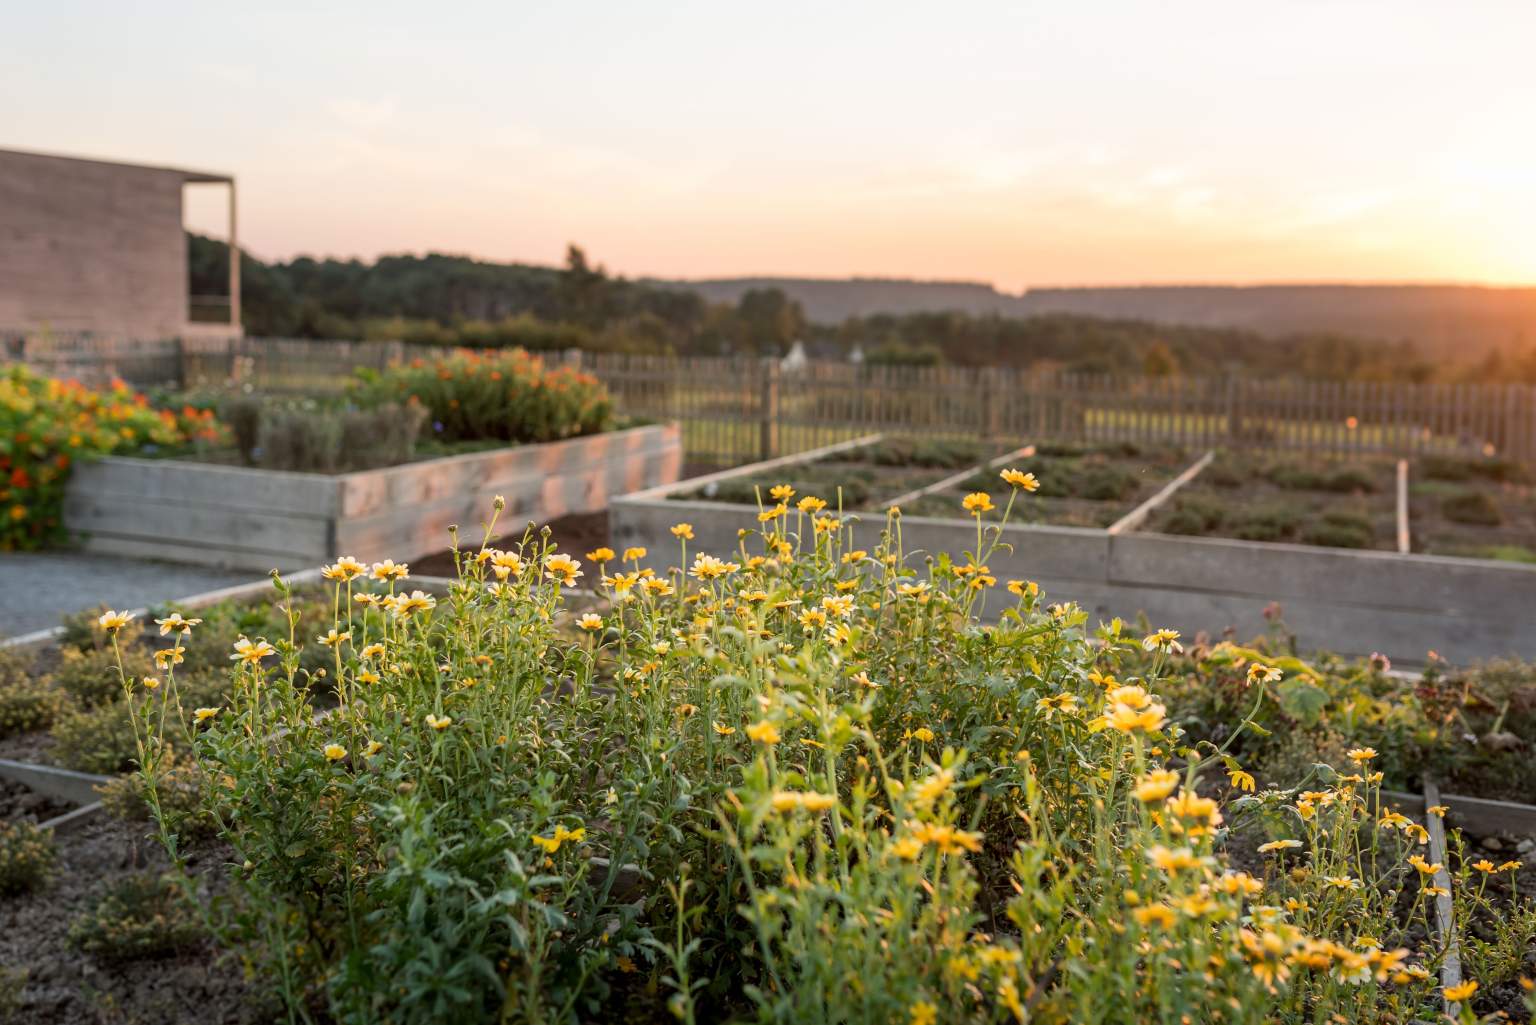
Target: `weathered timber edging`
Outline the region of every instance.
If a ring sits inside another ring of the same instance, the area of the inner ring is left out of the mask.
[[[1151,497],[1109,527],[1108,534],[1115,535],[1125,533],[1136,529],[1147,519],[1150,513],[1162,505],[1180,489],[1191,481],[1215,459],[1215,450],[1210,450]]]
[[[266,572],[318,565],[345,553],[369,561],[389,558],[408,560],[447,548],[449,527],[456,524],[467,533],[489,518],[495,495],[507,499],[501,523],[550,520],[566,514],[601,511],[614,496],[676,481],[682,462],[681,432],[676,424],[647,426],[535,445],[518,446],[339,475],[305,474],[168,460],[109,457],[77,467],[69,483],[65,507],[65,526],[84,537],[87,551]]]
[[[1439,891],[1434,900],[1436,930],[1442,944],[1443,956],[1440,972],[1442,990],[1459,985],[1462,980],[1462,974],[1459,944],[1454,925],[1454,917],[1444,824],[1440,816],[1428,811],[1442,803],[1441,796],[1435,783],[1426,777],[1423,781],[1426,826],[1429,836],[1430,862],[1438,867],[1433,876],[1434,884]],[[1447,1017],[1454,1019],[1459,1015],[1459,1003],[1444,999]]]
[[[979,473],[998,468],[1016,459],[1029,457],[1035,454],[1036,448],[1035,444],[1028,444],[1010,452],[975,465],[921,488],[904,493],[879,503],[881,507],[899,506],[907,504],[960,483]]]

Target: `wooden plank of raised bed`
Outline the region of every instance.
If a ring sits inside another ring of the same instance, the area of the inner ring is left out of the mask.
[[[1397,547],[1399,552],[1406,554],[1411,552],[1408,491],[1409,465],[1407,459],[1397,460],[1396,480],[1397,528]]]
[[[1209,450],[1198,460],[1147,500],[1121,518],[1108,528],[1108,534],[1116,535],[1135,529],[1146,520],[1150,513],[1163,504],[1181,488],[1192,480],[1212,462],[1215,456],[1215,450]]]
[[[231,466],[193,461],[110,456],[91,462],[84,462],[74,469],[69,490],[116,497],[127,502],[136,502],[147,496],[175,496],[181,502],[233,511],[257,508],[273,513],[285,513],[318,518],[332,517],[338,512],[340,491],[335,477],[319,474]]]
[[[791,455],[782,456],[659,486],[630,494],[625,498],[651,500],[662,499],[681,492],[693,492],[709,484],[759,473],[780,467],[812,462],[834,455],[873,445],[885,436],[880,433],[874,433]]]
[[[266,509],[256,506],[237,509],[233,504],[211,505],[174,490],[157,497],[143,496],[131,497],[73,488],[66,494],[65,515],[70,530],[93,536],[172,544],[186,544],[270,553],[323,556],[329,539],[329,519]]]
[[[1036,450],[1035,445],[1029,444],[990,460],[969,467],[964,470],[921,488],[901,494],[875,506],[877,508],[906,505],[928,495],[937,493],[966,480],[978,473],[997,468],[1010,461],[1033,456]]]
[[[97,787],[110,781],[112,777],[78,772],[52,766],[0,759],[0,777],[22,785],[45,796],[77,805],[86,805],[98,800]]]
[[[1435,897],[1436,927],[1441,938],[1444,954],[1440,971],[1442,990],[1459,985],[1462,979],[1458,939],[1455,930],[1450,877],[1447,866],[1447,847],[1443,821],[1439,815],[1430,813],[1429,809],[1441,804],[1440,794],[1434,782],[1426,777],[1424,781],[1424,799],[1426,826],[1429,834],[1430,861],[1439,866],[1434,876],[1434,883],[1441,892]],[[1453,1020],[1459,1016],[1459,1003],[1445,1000],[1445,1012]]]

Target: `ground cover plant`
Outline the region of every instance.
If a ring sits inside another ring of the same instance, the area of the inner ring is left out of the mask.
[[[671,495],[676,500],[704,500],[756,506],[761,501],[772,505],[771,489],[785,486],[802,495],[822,496],[835,508],[883,512],[888,501],[1007,451],[1003,446],[968,440],[916,438],[895,436],[865,446],[843,450],[825,457],[757,473],[743,474],[710,484],[695,491]]]
[[[227,694],[193,708],[172,661],[152,686],[123,667],[144,792],[173,863],[187,846],[164,802],[172,750],[196,756],[202,809],[230,851],[230,883],[243,910],[224,929],[293,1021],[814,1021],[861,1022],[1433,1020],[1448,999],[1466,1020],[1530,970],[1522,943],[1532,912],[1513,894],[1496,907],[1487,880],[1516,870],[1455,852],[1449,865],[1458,931],[1474,920],[1514,923],[1507,935],[1460,937],[1480,975],[1445,993],[1435,979],[1446,947],[1429,923],[1442,866],[1425,861],[1426,829],[1382,804],[1378,749],[1353,746],[1334,764],[1262,791],[1231,750],[1259,725],[1239,716],[1228,737],[1201,739],[1172,721],[1163,693],[1182,643],[1174,631],[1089,626],[1081,609],[1047,603],[1028,581],[996,581],[985,567],[1010,511],[1035,480],[1011,468],[1007,502],[968,501],[978,534],[973,551],[908,559],[894,513],[878,549],[850,550],[844,525],[784,487],[732,552],[698,553],[680,522],[674,551],[562,553],[543,532],[484,542],[457,549],[460,577],[443,595],[415,589],[403,573],[342,558],[327,569],[334,623],[317,633],[330,658],[306,666],[301,624],[235,642]],[[1304,672],[1299,666],[1240,655],[1232,658],[1256,707]],[[586,578],[604,601],[574,607],[566,595]],[[121,614],[98,620],[112,642],[133,624]],[[202,625],[176,621],[171,633],[193,639]]]
[[[1304,659],[1274,606],[1266,634],[1246,641],[1197,639],[1164,661],[1163,695],[1171,716],[1194,738],[1220,742],[1245,720],[1260,728],[1245,730],[1229,748],[1261,783],[1279,785],[1306,775],[1314,765],[1338,762],[1349,748],[1364,745],[1379,752],[1373,763],[1388,789],[1417,792],[1428,775],[1446,792],[1527,803],[1536,795],[1536,665],[1505,659],[1456,668],[1431,654],[1422,674],[1395,673],[1388,655],[1349,660],[1325,653]],[[1256,659],[1283,668],[1286,678],[1255,700],[1244,669]],[[1142,656],[1140,669],[1150,668],[1150,657]]]
[[[187,450],[218,443],[223,436],[218,422],[208,413],[189,406],[155,410],[144,397],[118,381],[101,391],[43,376],[19,364],[0,368],[0,550],[33,549],[67,539],[62,521],[65,486],[77,461],[112,454],[134,455]]]
[[[1194,461],[1181,449],[1128,442],[1090,444],[1045,443],[1037,446],[1035,455],[1016,461],[1016,469],[1034,474],[1040,485],[1033,500],[1014,514],[1018,521],[1082,527],[1108,527],[1149,498]],[[964,495],[979,491],[988,493],[995,505],[1004,504],[1009,486],[991,472],[978,472],[975,476],[948,489],[908,504],[903,511],[912,515],[939,516],[969,516],[961,502]]]
[[[365,407],[343,400],[277,398],[238,394],[219,402],[220,418],[230,426],[239,460],[245,465],[285,471],[336,473],[392,466],[414,460],[428,415],[428,409],[411,399],[403,403],[385,402]]]
[[[1410,480],[1410,505],[1415,549],[1435,554],[1536,563],[1536,479],[1525,465],[1505,459],[1444,456],[1426,456],[1412,464]]]
[[[1380,459],[1320,460],[1223,452],[1198,476],[1182,488],[1169,502],[1154,512],[1145,529],[1165,533],[1309,544],[1330,547],[1396,549],[1395,461]]]

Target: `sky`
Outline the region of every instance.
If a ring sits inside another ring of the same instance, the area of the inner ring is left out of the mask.
[[[1535,3],[1312,0],[1160,2],[735,3],[323,2],[55,2],[13,6],[0,16],[0,146],[234,173],[238,181],[241,243],[263,259],[437,251],[519,262],[558,263],[570,241],[613,271],[631,276],[854,275],[990,281],[1007,290],[1044,285],[1206,282],[1429,281],[1536,283]],[[188,189],[188,223],[222,235],[224,195],[210,185]]]

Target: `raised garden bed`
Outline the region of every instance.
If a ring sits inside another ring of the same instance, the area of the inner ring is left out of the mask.
[[[1197,783],[1246,834],[1165,827],[1174,818],[1209,814],[1168,800],[1166,814],[1147,816],[1127,796],[1166,741],[1160,723],[1138,736],[1089,726],[1109,702],[1093,671],[1135,673],[1160,695],[1174,666],[1133,637],[1105,646],[1084,643],[1076,627],[1028,600],[980,646],[976,621],[957,610],[967,590],[932,549],[892,558],[931,588],[919,598],[849,569],[832,540],[776,565],[740,566],[711,583],[664,570],[676,538],[646,561],[677,594],[570,600],[540,572],[514,577],[515,594],[485,598],[489,575],[474,569],[459,588],[435,581],[436,611],[386,627],[378,610],[333,620],[328,586],[299,575],[299,664],[317,674],[297,682],[271,666],[218,674],[223,710],[199,735],[198,758],[251,757],[228,783],[202,792],[229,817],[231,833],[185,841],[191,909],[157,880],[166,863],[141,822],[102,818],[57,842],[59,874],[43,886],[0,902],[4,955],[14,1012],[27,1021],[81,1023],[109,1015],[160,1022],[281,1020],[299,1004],[322,1020],[345,1017],[336,1002],[360,991],[378,1016],[407,1022],[501,1020],[509,1000],[562,1002],[562,943],[506,958],[508,934],[462,928],[465,922],[529,919],[544,937],[580,945],[585,1020],[659,1020],[679,1006],[699,1021],[750,1019],[758,969],[774,949],[734,936],[748,918],[731,898],[741,872],[794,927],[772,940],[793,970],[776,994],[779,1021],[823,1020],[813,1009],[856,963],[881,974],[880,985],[849,989],[846,1020],[896,1020],[951,983],[953,1020],[978,1023],[1005,1018],[1007,996],[1037,993],[1067,1020],[1101,1020],[1094,1007],[1119,1001],[1079,982],[1115,957],[1128,987],[1158,972],[1158,989],[1134,995],[1150,1021],[1158,993],[1187,994],[1187,970],[1137,953],[1158,937],[1132,909],[1184,896],[1146,867],[1187,844],[1213,871],[1247,869],[1277,898],[1333,899],[1321,881],[1271,867],[1320,863],[1352,829],[1319,830],[1292,859],[1259,857],[1258,844],[1274,835],[1212,760]],[[1526,916],[1501,878],[1472,921],[1438,933],[1414,911],[1427,883],[1395,860],[1416,849],[1367,815],[1345,823],[1380,837],[1384,865],[1357,868],[1365,914],[1300,923],[1310,935],[1365,949],[1359,931],[1411,949],[1411,964],[1453,986],[1465,964],[1487,964],[1469,942],[1501,910]],[[1248,998],[1282,1013],[1293,996],[1305,1008],[1397,1006],[1426,1021],[1442,1001],[1434,979],[1403,982],[1384,997],[1298,965],[1285,995],[1253,985]],[[719,599],[761,587],[802,600],[743,604],[753,627],[811,671],[781,688],[752,680],[761,650],[723,620],[709,652],[657,638],[684,638]],[[272,635],[271,591],[206,607],[178,674],[224,667],[232,630]],[[1493,803],[1446,796],[1452,815],[1493,823],[1464,858],[1423,813],[1431,792],[1402,806],[1437,833],[1428,857],[1458,870],[1485,848],[1527,873],[1524,826],[1486,818]],[[953,976],[991,950],[1006,967],[1031,963],[1014,949],[1050,930],[1044,965],[1057,957],[1071,969],[1017,983],[1011,969],[974,992]],[[1210,886],[1218,911],[1175,920],[1183,943],[1221,935],[1258,898]],[[368,657],[311,641],[328,623],[390,642],[386,678],[362,679]],[[847,738],[850,708],[857,711],[902,784],[878,788]],[[72,663],[64,650],[104,640],[80,619],[31,659],[38,671],[57,674]],[[1470,1004],[1479,1013],[1518,1006],[1517,966],[1504,963]],[[807,618],[837,581],[850,581],[846,638]],[[861,886],[840,886],[828,836],[840,821],[857,849],[847,866]],[[429,1005],[443,967],[483,957],[498,970],[469,974]],[[889,909],[920,893],[945,913],[887,925]],[[1073,867],[1054,894],[1020,858],[1036,855]],[[1253,976],[1234,943],[1232,962],[1209,962],[1224,986],[1250,986]],[[299,986],[281,986],[270,944],[298,955]],[[1068,750],[1104,773],[1034,771]],[[133,658],[166,642],[126,627],[117,642]],[[844,797],[833,758],[868,801],[914,802],[862,809]],[[678,962],[721,984],[708,988],[666,982]],[[336,711],[324,696],[334,678],[360,698]],[[73,675],[67,693],[106,702],[89,676]],[[711,851],[737,867],[695,876],[691,867]],[[468,890],[498,894],[488,914],[479,902],[441,906]],[[1283,687],[1306,681],[1308,669],[1277,658]],[[343,901],[338,866],[367,866]],[[1282,817],[1297,796],[1290,791],[1260,796]],[[861,928],[826,934],[827,915],[846,915]],[[1113,865],[1077,846],[1085,835],[1113,853]],[[1029,810],[1052,818],[1050,831],[1030,835]],[[1442,956],[1441,935],[1462,939],[1462,957]],[[1306,772],[1279,784],[1333,788]],[[235,939],[240,960],[222,953],[212,935]],[[688,917],[675,902],[691,891],[701,911]],[[1084,930],[1096,933],[1087,956],[1072,951]],[[350,965],[376,958],[374,971],[345,977]],[[887,1007],[892,987],[922,985]],[[882,1014],[856,1014],[868,992]],[[677,963],[665,951],[699,940]],[[971,745],[963,763],[940,753]]]
[[[1191,463],[1192,457],[1182,449],[1126,443],[1037,445],[1035,453],[1012,460],[1008,465],[1035,474],[1041,486],[1028,500],[1015,505],[1017,522],[1084,527],[1109,528],[1158,492]],[[1011,488],[993,471],[982,471],[962,481],[903,505],[903,512],[917,516],[969,518],[960,504],[965,494],[986,491],[996,506],[1005,505]]]
[[[676,500],[694,500],[742,505],[775,504],[769,490],[788,483],[798,497],[809,495],[825,499],[832,508],[867,511],[883,510],[891,500],[934,481],[939,477],[961,471],[1001,452],[1000,446],[971,442],[872,436],[828,447],[813,457],[771,461],[747,472],[731,472],[711,476],[694,488],[669,495]]]
[[[1499,459],[1475,459],[1447,457],[1423,457],[1412,465],[1409,493],[1414,550],[1435,554],[1536,563],[1536,480],[1523,465]]]
[[[1373,464],[1357,497],[1342,465],[1327,494],[1363,501],[1370,512],[1372,550],[1157,533],[1157,521],[1205,472],[1195,474],[1138,525],[1147,504],[1124,517],[1131,526],[1116,530],[1011,521],[1002,531],[1004,546],[989,559],[999,596],[1008,579],[1034,580],[1058,598],[1078,601],[1094,619],[1149,617],[1154,622],[1187,631],[1231,626],[1242,637],[1263,631],[1267,613],[1277,602],[1307,649],[1362,655],[1385,650],[1406,664],[1422,661],[1430,649],[1457,662],[1503,655],[1536,658],[1536,632],[1530,628],[1530,609],[1536,606],[1536,565],[1397,553],[1383,538],[1388,521],[1395,535],[1395,465]],[[739,530],[757,528],[757,505],[691,498],[710,487],[717,496],[740,480],[755,480],[759,486],[792,482],[800,467],[845,454],[859,442],[631,494],[615,500],[610,509],[611,536],[616,547],[640,546],[662,551],[671,542],[670,527],[681,521],[691,523],[698,540],[690,549],[721,554],[737,550]],[[969,518],[918,516],[906,509],[901,520],[908,547],[953,552],[975,547],[975,525]],[[886,521],[878,507],[850,524],[857,544],[873,550]],[[1035,496],[1021,495],[1014,508],[1027,510]]]
[[[88,551],[260,571],[310,567],[345,554],[367,561],[413,558],[441,550],[451,524],[473,533],[497,494],[507,499],[502,523],[541,522],[567,514],[602,510],[616,495],[676,480],[683,460],[678,426],[654,425],[536,445],[526,445],[353,473],[327,475],[252,469],[181,461],[110,457],[78,468],[69,483],[64,519],[69,530],[82,535]]]
[[[1158,533],[1306,544],[1315,546],[1395,551],[1397,547],[1396,461],[1379,459],[1331,460],[1305,460],[1249,454],[1223,453],[1148,520],[1145,529]]]

